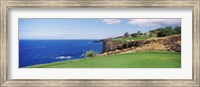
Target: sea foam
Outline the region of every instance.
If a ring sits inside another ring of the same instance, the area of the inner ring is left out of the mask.
[[[70,56],[60,56],[56,57],[56,59],[70,59],[72,57]]]

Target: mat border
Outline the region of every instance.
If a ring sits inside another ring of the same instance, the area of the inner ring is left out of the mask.
[[[181,86],[200,87],[200,64],[200,55],[199,57],[200,49],[199,43],[200,41],[199,29],[200,21],[199,23],[200,9],[200,1],[198,0],[84,0],[31,0],[1,0],[0,3],[0,57],[0,86],[4,87],[15,86],[69,86],[171,86]],[[140,8],[142,7],[149,8],[192,8],[193,10],[192,15],[193,13],[193,40],[192,38],[193,50],[193,71],[192,76],[193,76],[191,80],[180,79],[176,80],[169,79],[163,80],[165,79],[150,79],[152,80],[144,79],[141,80],[137,79],[114,79],[116,80],[110,79],[99,79],[101,80],[95,79],[81,79],[77,80],[69,79],[58,80],[58,79],[51,80],[47,79],[43,80],[39,79],[35,80],[30,79],[26,80],[13,80],[8,79],[8,69],[7,65],[8,61],[8,31],[7,27],[8,23],[8,9],[13,8],[89,8],[87,7],[98,8]]]

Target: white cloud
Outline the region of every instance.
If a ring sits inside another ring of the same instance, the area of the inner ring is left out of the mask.
[[[121,20],[119,19],[102,19],[102,23],[103,22],[107,24],[117,24],[121,22]]]
[[[172,26],[180,26],[181,24],[181,19],[130,19],[129,18],[128,23],[132,25],[145,26],[157,27]]]

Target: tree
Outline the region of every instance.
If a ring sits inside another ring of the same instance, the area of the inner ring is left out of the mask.
[[[178,26],[174,28],[175,34],[181,34],[181,26]]]
[[[166,27],[162,29],[158,32],[157,36],[159,37],[163,37],[171,35],[175,33],[174,29],[171,27]]]
[[[140,34],[141,32],[142,31],[138,31],[137,34]]]
[[[127,31],[124,35],[124,37],[129,37],[130,35]]]
[[[140,30],[139,32],[138,30],[137,35],[142,35],[143,33],[142,34]]]
[[[162,30],[165,28],[158,28],[156,29],[148,31],[152,34],[157,34]]]
[[[160,37],[164,37],[168,35],[166,31],[164,30],[159,32],[158,32],[157,36]]]
[[[133,33],[130,35],[134,38],[137,37],[137,33]]]

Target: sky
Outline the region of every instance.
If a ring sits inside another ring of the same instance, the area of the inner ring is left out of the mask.
[[[124,33],[128,32],[129,33],[134,33],[138,31],[145,32],[158,28],[170,26],[173,27],[177,26],[181,26],[181,19],[177,18],[169,19],[144,19],[124,18],[119,18],[115,19],[115,18],[110,19],[106,18],[105,19],[93,18],[19,18],[18,21],[19,35],[19,39],[101,39],[113,37],[116,37],[124,35]]]

